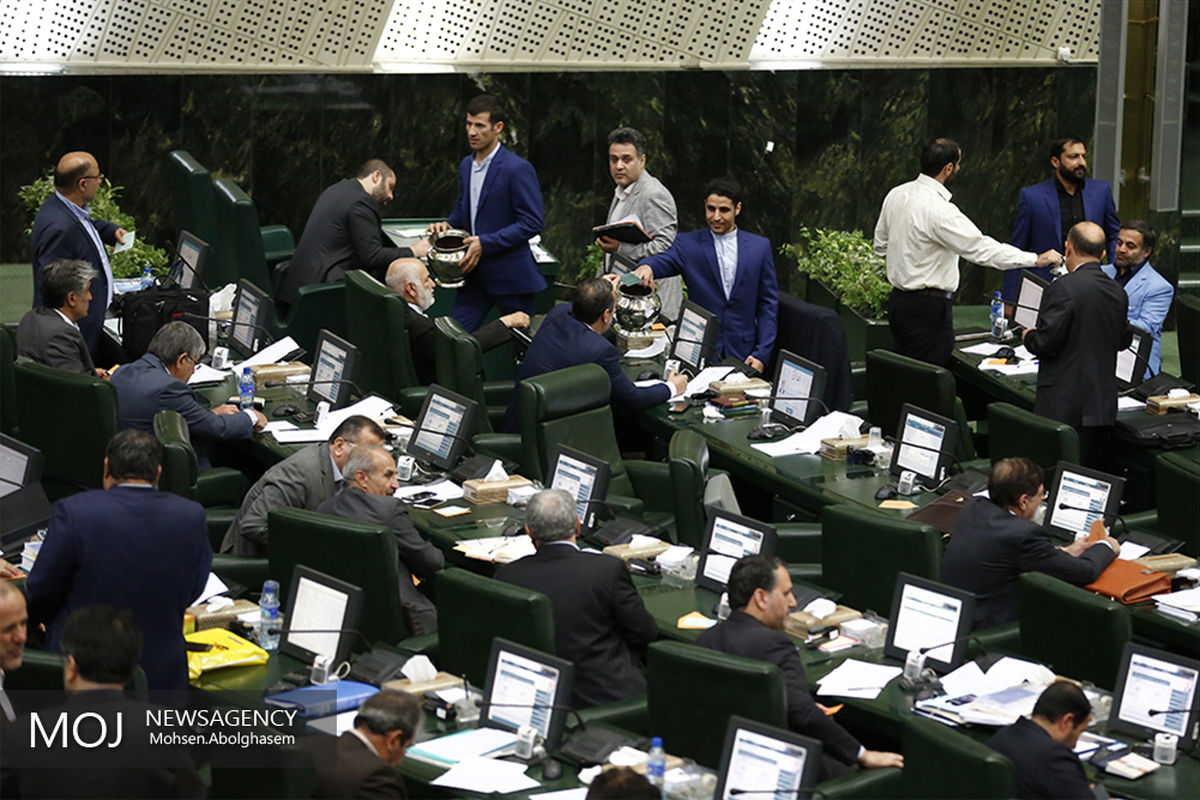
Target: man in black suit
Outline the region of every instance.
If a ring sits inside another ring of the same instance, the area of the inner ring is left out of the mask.
[[[530,500],[526,512],[526,531],[533,541],[536,552],[498,570],[496,579],[547,594],[554,610],[556,654],[576,664],[576,678],[572,705],[588,707],[626,698],[646,691],[640,653],[657,636],[657,626],[637,592],[623,563],[612,556],[581,552],[575,542],[580,528],[574,499],[564,490],[542,490]]]
[[[405,785],[396,769],[423,724],[423,714],[417,696],[405,692],[384,690],[369,698],[359,709],[354,720],[354,727],[337,738],[325,737],[308,741],[313,754],[316,779],[314,798],[408,798]]]
[[[809,691],[804,668],[795,644],[784,631],[787,616],[796,605],[790,574],[779,558],[756,555],[740,558],[731,570],[727,587],[729,603],[733,611],[728,619],[705,631],[697,639],[697,645],[731,654],[775,664],[782,671],[787,687],[787,710],[789,726],[794,731],[821,741],[823,746],[822,781],[847,771],[847,765],[858,764],[867,768],[903,766],[903,756],[897,753],[867,750],[847,731],[827,715],[827,709],[814,701]]]
[[[444,557],[440,550],[421,537],[411,522],[405,505],[392,495],[398,487],[395,461],[382,446],[374,444],[360,444],[353,449],[346,461],[343,471],[346,483],[340,492],[316,507],[318,513],[387,525],[395,534],[398,555],[399,593],[410,630],[415,636],[437,630],[436,607],[413,585],[412,574],[423,580],[432,579],[435,573],[444,567]]]
[[[972,497],[961,510],[942,561],[941,581],[976,594],[974,628],[986,628],[1017,620],[1017,586],[1019,575],[1024,572],[1041,572],[1071,583],[1082,585],[1092,583],[1116,557],[1121,545],[1111,537],[1091,542],[1081,540],[1064,547],[1053,546],[1047,531],[1032,520],[1045,495],[1043,469],[1026,458],[1006,458],[996,463],[989,474],[988,497]]]
[[[422,239],[409,248],[389,246],[381,227],[381,207],[392,200],[396,179],[394,171],[381,159],[369,159],[359,170],[355,177],[344,179],[326,189],[313,207],[291,261],[277,301],[284,305],[294,303],[301,287],[309,284],[337,282],[348,270],[363,269],[381,281],[388,265],[399,257],[423,257],[429,249],[429,241]]]
[[[1091,705],[1082,691],[1070,681],[1060,680],[1047,687],[1037,700],[1030,719],[1021,718],[1015,723],[1001,730],[990,739],[988,746],[1009,758],[1013,764],[1017,796],[1023,800],[1093,800],[1098,796],[1088,781],[1080,759],[1072,750],[1091,718]]]
[[[386,285],[404,298],[412,312],[408,319],[410,347],[419,385],[429,385],[436,381],[436,330],[433,322],[425,313],[435,302],[434,291],[435,285],[424,262],[415,258],[400,258],[390,263],[386,276]],[[472,333],[485,352],[510,340],[509,329],[516,327],[527,328],[530,321],[529,315],[523,311],[515,311],[483,325]]]
[[[1117,408],[1116,353],[1130,345],[1133,334],[1126,321],[1128,300],[1122,286],[1102,272],[1100,261],[1105,256],[1105,233],[1095,222],[1081,222],[1072,227],[1067,238],[1065,261],[1069,274],[1053,282],[1044,292],[1036,326],[1022,332],[1026,348],[1039,358],[1035,413],[1073,426],[1079,433],[1082,464],[1103,470],[1106,466]]]
[[[79,327],[79,322],[86,317],[93,298],[90,287],[97,274],[88,262],[76,259],[61,259],[51,263],[42,269],[41,305],[30,310],[22,318],[17,329],[17,354],[42,364],[67,371],[108,378],[107,370],[95,368],[90,352]]]
[[[10,580],[0,580],[0,732],[15,718],[14,708],[4,689],[4,679],[7,674],[21,667],[27,637],[28,617],[25,598],[21,591],[15,587]]]

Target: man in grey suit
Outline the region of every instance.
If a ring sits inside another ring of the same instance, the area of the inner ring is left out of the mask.
[[[316,508],[318,513],[385,525],[394,531],[397,546],[399,583],[398,589],[405,619],[412,634],[417,635],[437,631],[437,614],[435,606],[417,589],[412,580],[413,575],[422,580],[432,579],[435,573],[444,567],[444,557],[441,551],[421,537],[411,521],[404,503],[392,495],[398,487],[395,460],[381,445],[364,445],[355,448],[345,463],[346,486],[339,492]]]
[[[596,242],[605,251],[605,273],[621,274],[631,271],[649,256],[666,251],[674,241],[677,230],[677,211],[673,197],[663,184],[646,170],[645,136],[635,128],[621,127],[612,131],[608,136],[610,173],[616,185],[606,221],[607,225],[633,216],[652,238],[649,243],[625,244],[608,237],[600,237]],[[659,295],[662,302],[662,313],[669,319],[677,319],[682,303],[682,278],[677,276],[659,281]]]
[[[41,269],[41,298],[43,304],[28,311],[20,321],[17,333],[17,355],[51,367],[72,372],[98,376],[107,379],[110,375],[103,369],[95,368],[89,350],[77,323],[87,315],[92,298],[90,286],[98,273],[88,262],[76,259],[59,259]]]
[[[357,445],[383,443],[386,434],[378,424],[364,416],[355,415],[347,418],[334,430],[326,443],[316,443],[306,447],[268,469],[246,494],[239,512],[222,541],[220,552],[246,556],[267,556],[269,546],[268,513],[271,509],[284,507],[314,510],[322,503],[332,497],[344,483],[343,470],[352,451]]]

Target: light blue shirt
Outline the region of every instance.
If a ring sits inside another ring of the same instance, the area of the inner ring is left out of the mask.
[[[106,310],[111,303],[114,289],[113,276],[106,249],[96,229],[91,220],[90,215],[86,206],[82,208],[56,190],[55,194],[82,223],[85,230],[88,234],[99,254],[107,285],[107,295],[104,301]],[[94,303],[99,298],[93,298]]]
[[[727,299],[729,298],[736,278],[738,258],[737,228],[724,235],[713,234],[714,244],[724,292]]]
[[[473,235],[475,231],[476,214],[481,193],[491,163],[502,146],[498,143],[480,163],[472,159],[469,190],[470,194],[470,209],[471,231]]]

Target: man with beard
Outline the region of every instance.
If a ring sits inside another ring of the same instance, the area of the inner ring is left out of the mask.
[[[1161,334],[1175,289],[1147,262],[1156,245],[1156,233],[1145,220],[1134,220],[1121,225],[1117,239],[1114,264],[1102,267],[1103,271],[1124,286],[1129,303],[1128,314],[1129,323],[1152,334],[1153,342],[1145,373],[1147,380],[1161,370]]]
[[[1086,146],[1077,136],[1067,136],[1052,140],[1048,154],[1054,174],[1050,179],[1021,189],[1013,225],[1012,244],[1020,249],[1038,252],[1050,249],[1063,249],[1068,231],[1078,222],[1090,221],[1098,224],[1104,229],[1109,257],[1114,258],[1119,223],[1110,186],[1106,181],[1087,178]],[[1020,273],[1012,272],[1004,275],[1003,297],[1007,303],[1015,302],[1020,286]],[[1050,280],[1050,268],[1034,269],[1035,274]]]
[[[381,224],[381,207],[392,200],[396,179],[394,171],[381,159],[370,159],[362,165],[355,177],[342,180],[326,189],[314,205],[294,254],[278,299],[281,304],[289,305],[295,301],[300,288],[308,284],[337,282],[348,270],[363,269],[381,281],[389,264],[400,257],[423,257],[430,247],[426,240],[417,241],[411,248],[386,246]]]
[[[413,313],[408,317],[408,329],[414,367],[420,385],[428,385],[436,381],[436,337],[434,324],[425,312],[434,304],[434,283],[424,262],[415,258],[401,258],[392,262],[387,271],[386,285],[405,299]],[[516,327],[527,328],[531,320],[525,311],[514,311],[488,323],[472,332],[479,341],[483,351],[489,350],[509,340],[508,329]]]
[[[1053,246],[1038,255],[1007,245],[983,234],[975,224],[951,202],[949,187],[961,167],[962,149],[953,139],[937,138],[925,142],[920,157],[921,173],[916,179],[892,188],[884,200],[873,238],[876,255],[886,260],[887,279],[893,288],[886,307],[897,353],[942,366],[948,365],[954,342],[952,304],[959,281],[958,257],[982,265],[1004,270],[1058,264],[1063,257]]]

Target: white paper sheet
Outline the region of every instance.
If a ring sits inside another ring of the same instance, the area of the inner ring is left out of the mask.
[[[712,382],[723,380],[734,368],[727,366],[713,366],[701,370],[688,384],[683,396],[689,398],[708,390],[709,386]]]
[[[1195,613],[1200,613],[1200,587],[1193,588],[1154,596],[1153,598],[1158,604],[1183,609]]]
[[[1146,406],[1146,402],[1137,398],[1130,396],[1118,396],[1117,401],[1118,411],[1144,409]]]
[[[210,572],[205,586],[201,592],[197,597],[190,605],[194,606],[203,603],[212,597],[228,591],[228,586],[214,573]]]
[[[991,686],[982,670],[975,661],[969,661],[941,678],[941,683],[948,697],[959,697],[969,694],[982,694],[991,690]]]
[[[1126,542],[1121,544],[1119,558],[1125,560],[1132,560],[1140,558],[1150,552],[1150,547],[1133,542]]]
[[[1012,376],[1019,375],[1029,375],[1036,374],[1038,370],[1038,366],[1036,361],[1024,361],[1018,364],[990,365],[981,365],[981,369],[990,371],[994,371],[1004,375]]]
[[[196,385],[216,383],[222,382],[231,374],[229,370],[221,370],[215,369],[206,364],[199,363],[188,381],[188,385]]]
[[[875,664],[849,658],[818,682],[820,696],[834,696],[867,699],[875,699],[886,684],[902,673],[902,667]]]
[[[1002,687],[1009,687],[1016,686],[1024,682],[1043,685],[1047,685],[1054,680],[1054,673],[1044,666],[1030,661],[1008,657],[1004,657],[995,663],[986,673],[988,680],[994,685]]]
[[[1000,349],[1001,345],[989,342],[984,342],[963,348],[961,348],[963,353],[968,354],[986,356],[992,356]]]
[[[668,338],[664,335],[655,337],[651,344],[646,347],[634,350],[627,351],[623,356],[627,359],[637,359],[652,358],[664,352],[667,346]]]
[[[326,439],[339,424],[351,416],[361,415],[373,420],[378,420],[394,415],[395,411],[390,401],[384,398],[372,395],[365,398],[347,407],[325,414],[318,425],[319,429],[325,432]]]
[[[279,444],[293,444],[328,441],[329,434],[315,428],[302,428],[294,427],[290,429],[278,429],[271,432],[274,437]]]
[[[530,800],[585,800],[588,790],[587,786],[578,788],[539,793],[530,795]]]
[[[249,366],[269,365],[277,363],[291,352],[298,350],[299,346],[292,337],[288,336],[283,339],[272,344],[262,349],[256,354],[233,366],[239,374],[243,368]]]
[[[402,486],[393,493],[395,497],[402,499],[424,492],[433,492],[439,502],[461,499],[464,495],[464,489],[447,478],[433,483],[421,485]]]
[[[407,755],[433,764],[451,765],[467,759],[503,755],[505,750],[515,746],[517,736],[514,732],[491,728],[479,728],[459,732],[419,743],[410,748]]]
[[[474,758],[463,760],[429,783],[435,785],[487,794],[495,793],[506,794],[528,790],[540,786],[539,782],[526,775],[526,765],[516,762],[500,761],[488,758]]]
[[[787,437],[779,442],[751,444],[752,448],[756,449],[773,458],[782,456],[800,454],[813,454],[819,452],[822,439],[839,437],[844,424],[849,423],[857,427],[863,423],[862,418],[840,411],[835,411],[821,417],[805,430]]]

